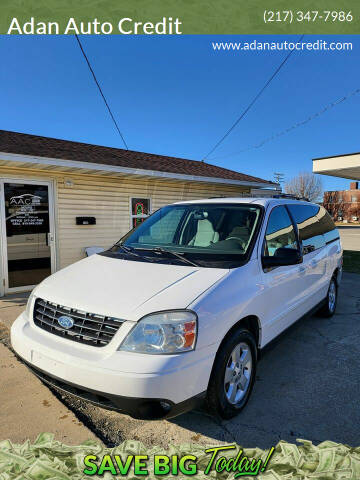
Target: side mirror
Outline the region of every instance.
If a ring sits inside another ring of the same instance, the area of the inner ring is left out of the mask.
[[[281,247],[276,250],[273,256],[262,256],[262,264],[264,268],[267,268],[279,266],[293,265],[298,264],[302,262],[302,256],[299,251],[294,249],[290,248]]]

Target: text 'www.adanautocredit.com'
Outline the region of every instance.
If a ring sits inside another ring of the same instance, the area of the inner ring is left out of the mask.
[[[344,51],[349,51],[353,50],[353,46],[352,42],[344,42],[336,41],[338,42],[323,40],[318,40],[311,42],[299,42],[283,41],[279,42],[275,41],[268,42],[264,41],[260,41],[256,40],[241,42],[211,42],[212,49],[215,51],[239,51],[243,52],[250,51],[290,51],[294,50],[299,51]]]

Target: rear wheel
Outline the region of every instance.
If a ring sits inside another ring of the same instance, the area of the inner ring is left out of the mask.
[[[240,328],[225,339],[218,352],[214,364],[207,392],[207,402],[210,412],[223,418],[231,418],[239,413],[245,406],[251,393],[254,383],[256,370],[257,352],[255,340],[252,334],[247,330]]]
[[[335,277],[332,277],[328,290],[324,305],[318,312],[319,315],[325,317],[330,317],[334,315],[336,309],[338,293],[338,289]]]

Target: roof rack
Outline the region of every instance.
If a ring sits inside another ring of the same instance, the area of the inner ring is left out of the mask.
[[[308,201],[310,200],[305,197],[298,197],[294,195],[290,194],[282,193],[277,193],[266,195],[258,194],[254,193],[247,193],[239,195],[237,195],[237,197],[242,198],[266,198],[285,199],[289,199],[301,201],[305,201],[310,202]],[[224,195],[220,195],[218,196],[208,197],[209,199],[224,198],[233,198],[233,196],[229,197]]]
[[[283,198],[297,200],[301,201],[305,201],[309,202],[309,199],[305,197],[299,197],[292,194],[280,193],[282,194],[276,194],[271,196],[271,198]]]

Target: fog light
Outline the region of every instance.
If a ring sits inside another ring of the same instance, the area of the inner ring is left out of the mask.
[[[165,411],[169,411],[171,408],[171,404],[165,401],[160,401],[160,405]]]

